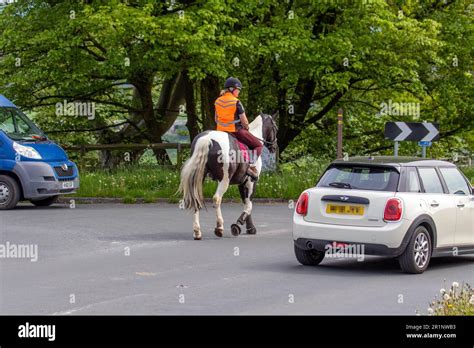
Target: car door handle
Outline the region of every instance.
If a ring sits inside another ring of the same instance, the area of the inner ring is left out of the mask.
[[[439,205],[440,204],[436,201],[432,201],[431,204],[432,207],[438,207]]]
[[[465,204],[461,202],[460,201],[457,205],[457,207],[461,208],[466,206],[465,205]]]

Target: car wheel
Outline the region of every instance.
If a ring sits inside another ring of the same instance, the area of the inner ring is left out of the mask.
[[[324,259],[325,255],[325,253],[313,249],[307,250],[299,248],[295,243],[294,247],[295,255],[297,259],[302,265],[306,265],[313,266],[318,265]]]
[[[57,202],[59,196],[52,196],[47,198],[39,200],[31,200],[30,202],[36,206],[43,207],[49,206]]]
[[[6,210],[13,209],[17,204],[20,199],[20,188],[16,180],[8,176],[4,175],[0,175],[0,210]]]
[[[432,245],[430,235],[427,229],[423,226],[418,226],[415,231],[405,251],[399,258],[399,263],[402,270],[406,273],[417,274],[423,273],[427,268],[431,259],[432,249]]]

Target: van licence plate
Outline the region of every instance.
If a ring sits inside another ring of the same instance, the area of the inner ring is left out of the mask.
[[[346,205],[342,205],[328,204],[326,209],[326,213],[331,214],[352,215],[363,215],[364,213],[364,207],[362,206]]]
[[[72,181],[66,181],[62,183],[62,188],[65,189],[69,189],[74,188],[74,182]]]

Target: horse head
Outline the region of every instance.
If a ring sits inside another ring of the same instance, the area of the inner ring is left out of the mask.
[[[278,128],[277,123],[279,112],[278,114],[278,110],[274,115],[263,114],[259,115],[262,117],[262,139],[265,145],[271,153],[275,153],[278,147],[277,138]]]

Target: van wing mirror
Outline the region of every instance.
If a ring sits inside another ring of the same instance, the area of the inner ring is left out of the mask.
[[[45,135],[32,135],[31,137],[36,140],[45,141],[43,140],[48,140],[47,136]]]

